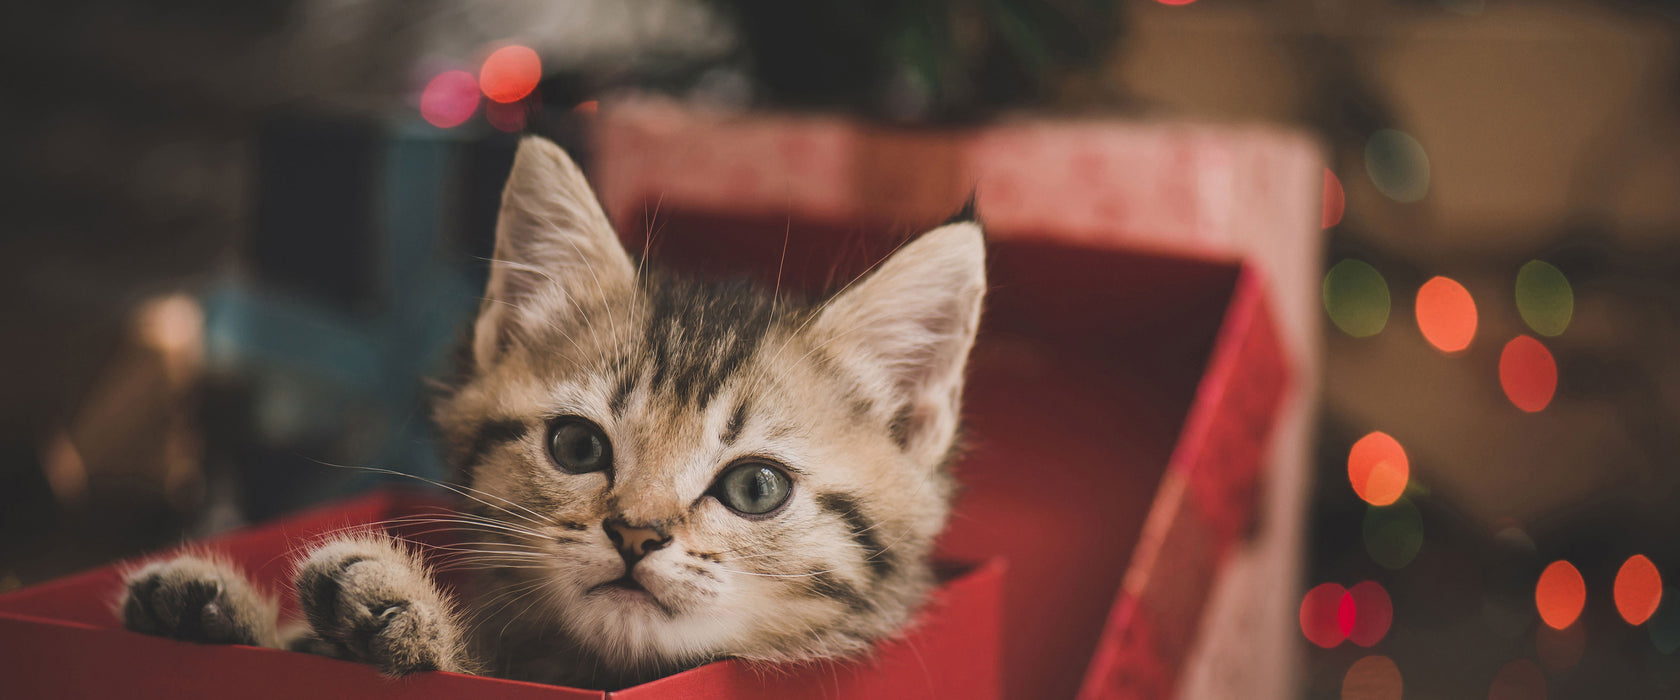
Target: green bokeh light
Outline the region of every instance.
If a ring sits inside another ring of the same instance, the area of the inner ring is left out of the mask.
[[[1333,323],[1343,331],[1354,337],[1369,337],[1383,330],[1389,317],[1391,304],[1389,289],[1382,275],[1368,263],[1353,258],[1337,262],[1326,274],[1323,285],[1324,305]]]
[[[1574,301],[1572,287],[1561,271],[1551,264],[1536,259],[1523,265],[1518,272],[1515,290],[1517,307],[1522,318],[1535,332],[1547,336],[1559,336],[1567,328],[1572,318]]]
[[[1369,506],[1363,522],[1363,532],[1367,553],[1380,565],[1391,570],[1398,570],[1409,564],[1416,556],[1421,548],[1424,538],[1422,515],[1409,499],[1403,497],[1387,507]]]
[[[1664,587],[1662,598],[1657,611],[1645,624],[1648,628],[1652,642],[1664,655],[1671,654],[1680,649],[1680,592],[1672,587]]]
[[[1364,151],[1366,170],[1374,185],[1386,196],[1398,202],[1407,203],[1419,201],[1427,194],[1430,182],[1430,164],[1422,145],[1412,136],[1393,129],[1380,129],[1374,133],[1368,141]]]

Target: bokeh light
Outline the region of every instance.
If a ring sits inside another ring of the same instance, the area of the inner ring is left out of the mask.
[[[1364,581],[1349,588],[1348,595],[1355,612],[1353,623],[1346,636],[1348,640],[1361,647],[1370,647],[1381,641],[1389,629],[1393,619],[1393,611],[1392,602],[1386,590],[1379,584],[1373,581]]]
[[[1479,15],[1483,12],[1485,0],[1439,0],[1441,5],[1449,11],[1465,16],[1474,16]]]
[[[1525,264],[1519,269],[1515,289],[1516,302],[1520,315],[1530,328],[1543,336],[1558,336],[1566,330],[1572,318],[1574,301],[1572,286],[1560,270],[1551,264],[1536,259]]]
[[[1321,227],[1327,229],[1337,225],[1342,219],[1345,209],[1345,192],[1339,180],[1331,170],[1325,169],[1324,174]]]
[[[1474,336],[1478,321],[1474,300],[1466,289],[1459,283],[1449,278],[1437,276],[1424,283],[1418,291],[1415,310],[1419,329],[1428,342],[1442,352],[1453,353],[1461,351],[1468,347]]]
[[[1385,656],[1375,655],[1361,658],[1352,665],[1344,676],[1341,696],[1342,700],[1400,700],[1403,695],[1403,681],[1399,670],[1392,660]]]
[[[1542,620],[1547,626],[1560,630],[1569,627],[1577,620],[1585,605],[1586,590],[1583,578],[1576,567],[1567,561],[1559,560],[1547,566],[1539,578],[1535,592],[1536,607]]]
[[[1672,654],[1680,649],[1680,595],[1672,586],[1664,590],[1663,600],[1665,604],[1660,604],[1654,615],[1646,622],[1652,642],[1662,654]]]
[[[1551,672],[1560,672],[1575,667],[1584,655],[1586,644],[1586,625],[1574,625],[1561,630],[1543,624],[1537,626],[1535,638],[1536,655],[1542,665]]]
[[[1507,516],[1495,521],[1493,538],[1495,542],[1504,547],[1526,553],[1534,553],[1537,548],[1532,538],[1517,520]]]
[[[1558,378],[1556,363],[1550,352],[1537,340],[1529,336],[1521,335],[1508,342],[1502,351],[1499,363],[1499,373],[1501,385],[1508,399],[1521,410],[1532,413],[1545,409],[1555,394]]]
[[[1367,142],[1364,153],[1367,172],[1373,183],[1385,196],[1402,203],[1416,202],[1427,194],[1430,181],[1430,165],[1422,145],[1412,136],[1393,129],[1381,129],[1374,133]]]
[[[1303,599],[1298,615],[1303,633],[1310,642],[1324,648],[1331,648],[1340,644],[1354,627],[1356,611],[1347,590],[1343,586],[1333,583],[1323,583],[1309,590]]]
[[[485,95],[495,102],[504,103],[516,102],[530,94],[541,80],[542,70],[540,59],[534,50],[522,45],[509,45],[492,52],[485,60],[480,70],[479,81]]]
[[[1324,305],[1333,323],[1344,332],[1353,337],[1369,337],[1383,330],[1389,317],[1391,304],[1389,289],[1382,275],[1372,266],[1361,260],[1345,259],[1332,266],[1326,275],[1323,285]]]
[[[1547,687],[1544,673],[1538,664],[1525,658],[1507,663],[1500,669],[1493,679],[1488,696],[1489,700],[1544,700],[1547,696]]]
[[[1397,570],[1405,567],[1416,557],[1423,544],[1424,534],[1421,513],[1408,498],[1401,498],[1387,506],[1371,506],[1367,509],[1362,528],[1366,549],[1373,561],[1390,570]]]
[[[480,98],[477,80],[469,73],[457,69],[440,73],[428,82],[421,93],[420,104],[421,115],[429,123],[440,128],[449,128],[460,125],[470,119],[476,110]]]
[[[1405,451],[1395,439],[1385,433],[1379,431],[1368,434],[1355,443],[1350,450],[1348,460],[1348,476],[1354,490],[1361,499],[1372,505],[1385,506],[1392,504],[1404,493],[1409,477],[1409,462]]]
[[[1339,631],[1344,638],[1351,634],[1357,623],[1357,616],[1358,612],[1357,605],[1351,594],[1345,592],[1337,607],[1337,626]]]
[[[574,108],[574,111],[581,114],[589,115],[593,115],[597,113],[599,109],[599,102],[596,100],[589,100],[578,103]]]
[[[1662,599],[1662,580],[1659,572],[1651,560],[1643,555],[1634,555],[1624,562],[1617,574],[1614,585],[1614,598],[1618,612],[1626,622],[1632,625],[1640,625],[1650,618],[1656,611]]]
[[[1161,4],[1171,6],[1181,6],[1188,5],[1196,1],[1194,0],[1156,0]]]
[[[486,119],[492,126],[501,131],[509,133],[516,133],[521,131],[525,128],[527,121],[527,104],[523,102],[501,103],[492,101],[486,105]]]

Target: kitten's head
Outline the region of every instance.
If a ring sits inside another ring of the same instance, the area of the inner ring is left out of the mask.
[[[503,198],[488,292],[476,323],[469,376],[438,410],[448,444],[490,506],[481,511],[507,524],[501,537],[515,553],[486,561],[506,598],[537,590],[513,605],[525,623],[550,625],[602,662],[622,668],[669,669],[725,655],[771,661],[853,654],[901,628],[932,586],[928,552],[947,517],[953,485],[946,468],[957,430],[966,358],[975,336],[985,284],[982,230],[972,221],[951,223],[917,237],[857,282],[817,306],[771,295],[747,284],[702,284],[639,267],[623,249],[577,166],[553,143],[529,137],[519,149]]]

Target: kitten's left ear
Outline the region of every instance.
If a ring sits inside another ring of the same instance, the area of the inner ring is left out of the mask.
[[[578,315],[583,308],[606,303],[633,288],[635,270],[582,172],[564,151],[548,140],[533,136],[521,140],[503,195],[497,224],[495,250],[486,292],[474,330],[473,356],[481,369],[490,366],[508,346],[529,332]]]
[[[959,416],[966,359],[975,339],[986,285],[984,236],[978,221],[958,220],[928,232],[902,247],[869,275],[828,303],[814,325],[817,343],[825,343],[832,356],[862,378],[869,392],[889,405],[893,435],[903,449],[926,464],[943,458],[954,438]]]

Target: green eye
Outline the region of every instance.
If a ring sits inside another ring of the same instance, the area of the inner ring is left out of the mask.
[[[549,449],[551,457],[560,469],[569,473],[580,474],[598,471],[609,468],[612,462],[611,445],[604,433],[593,423],[585,419],[574,417],[566,417],[555,422],[550,430]]]
[[[764,515],[779,508],[786,503],[791,493],[792,483],[789,477],[779,469],[763,462],[745,462],[731,468],[717,481],[712,493],[723,504],[738,513],[749,516]]]

